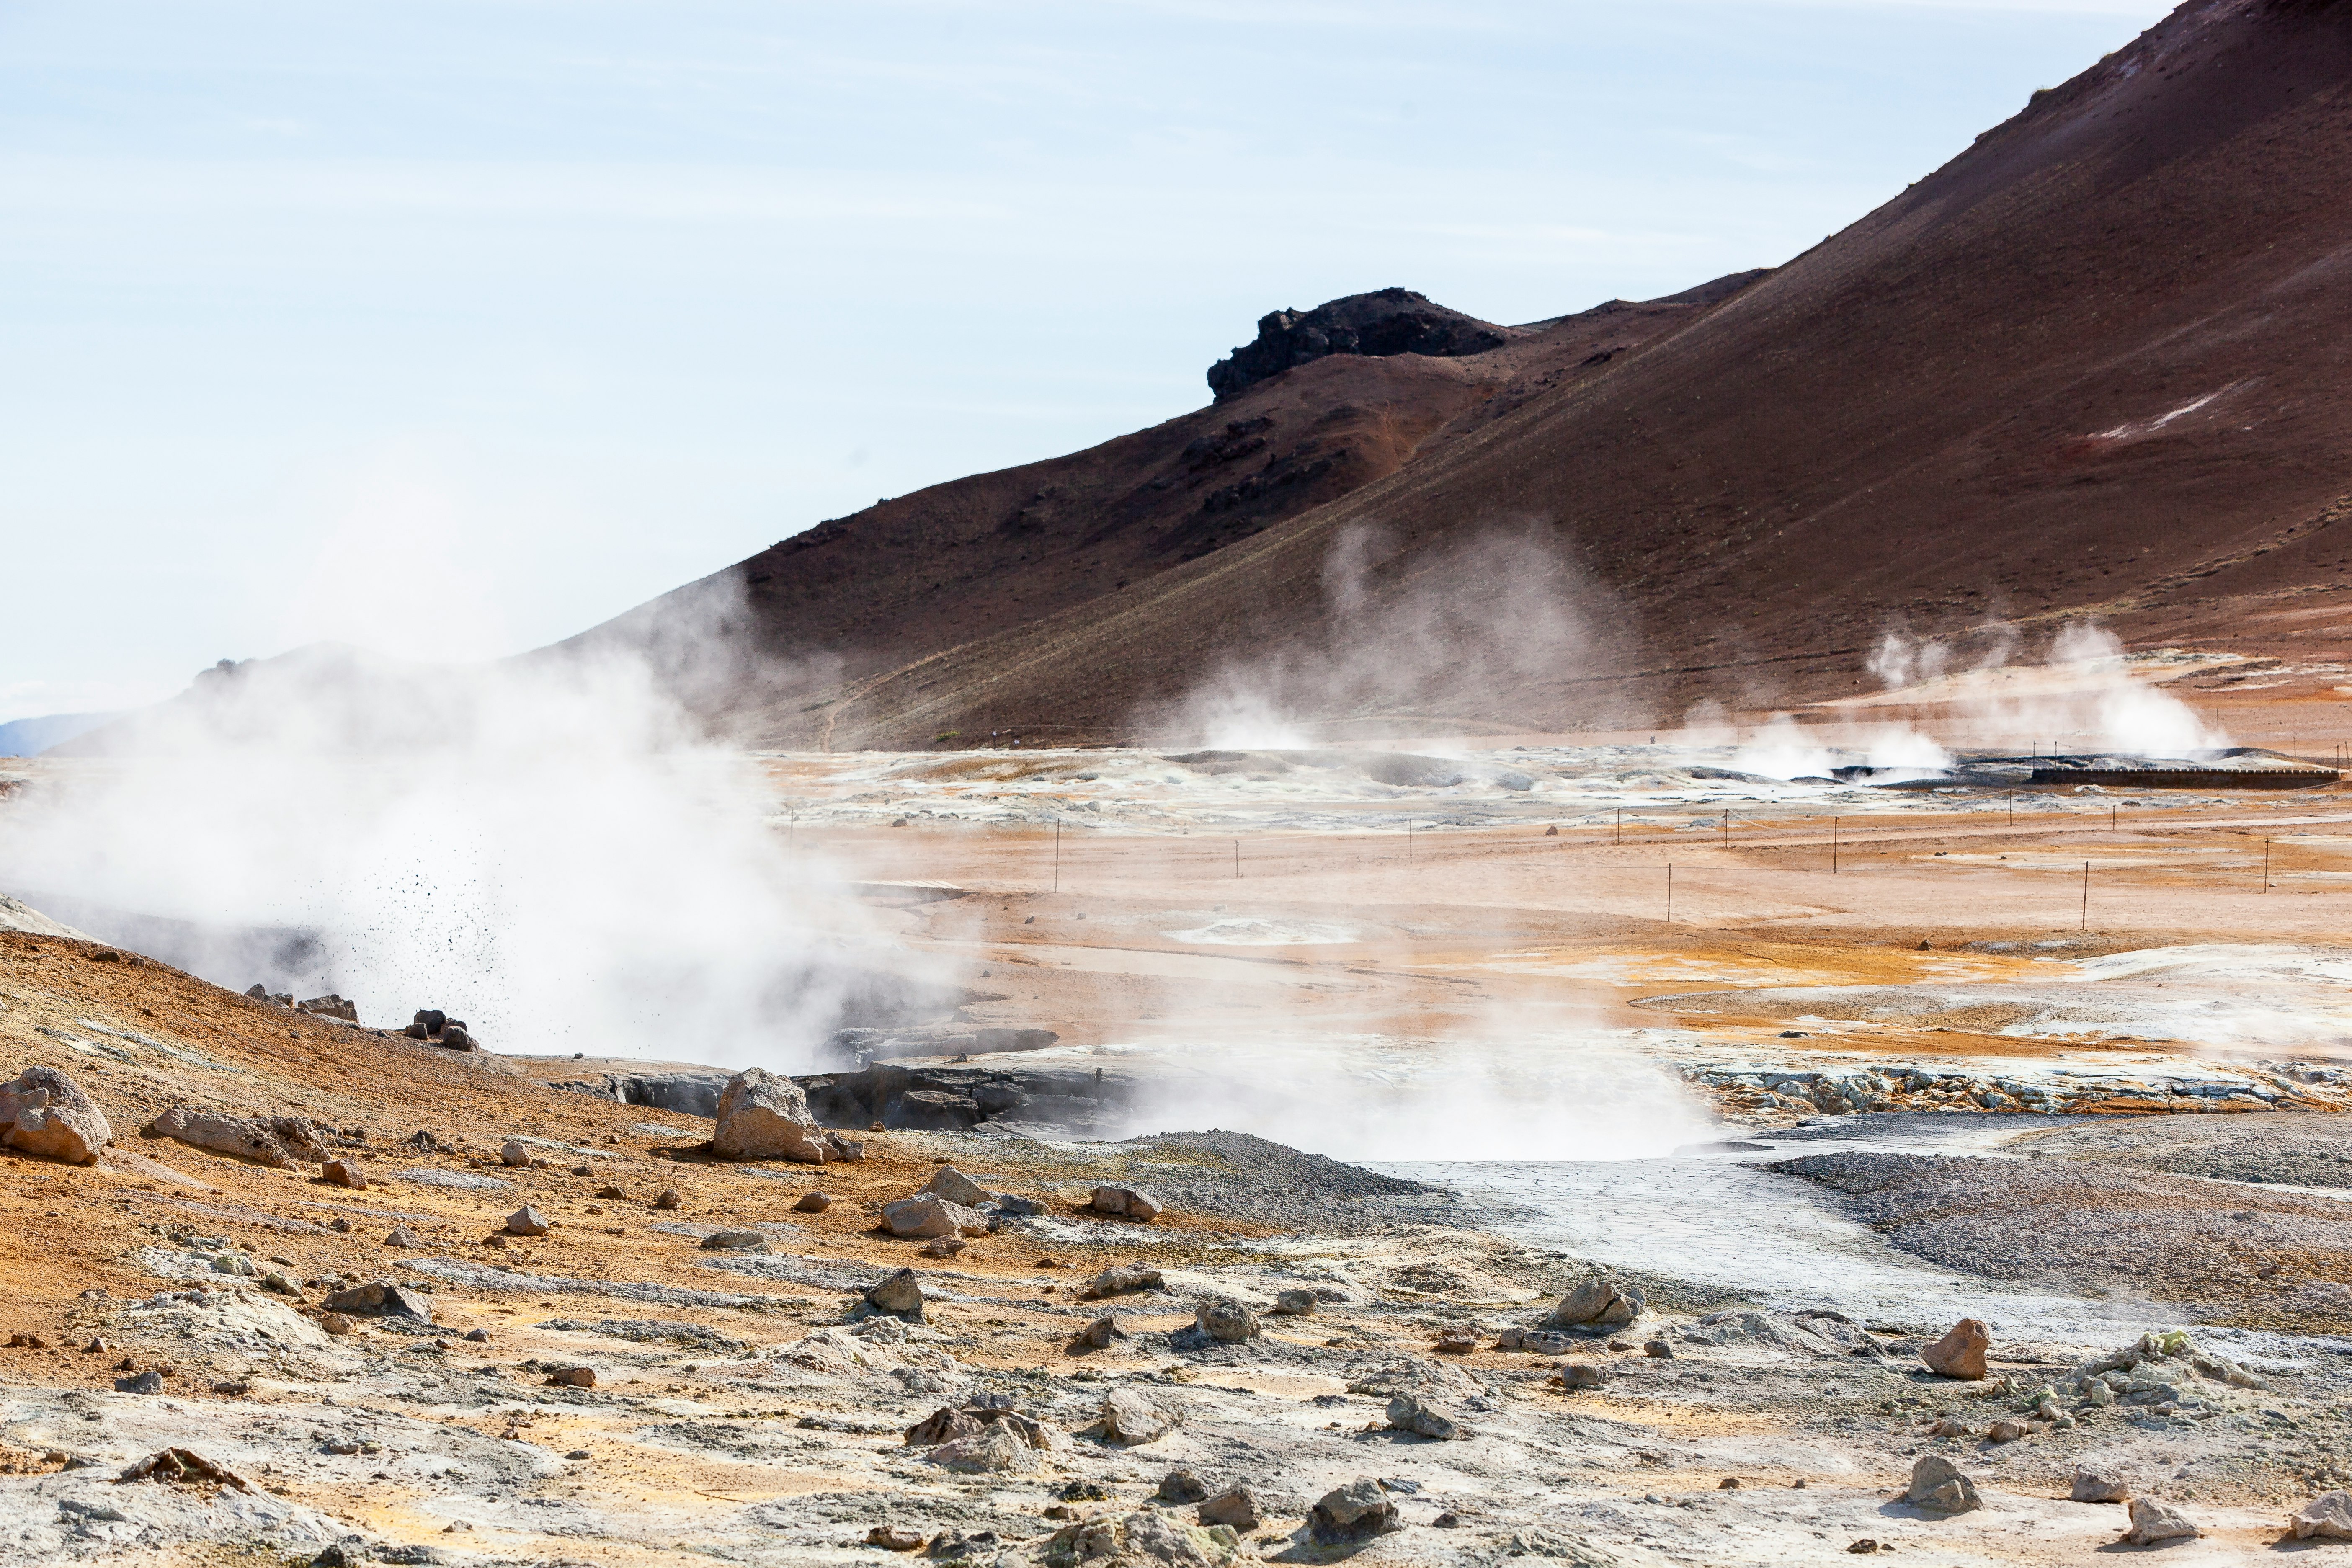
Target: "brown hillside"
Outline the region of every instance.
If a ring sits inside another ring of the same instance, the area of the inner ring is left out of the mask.
[[[2336,651],[2352,562],[2352,4],[2222,0],[2188,5],[1832,239],[1712,309],[1575,318],[1486,355],[1318,360],[1217,406],[1056,463],[939,487],[747,562],[763,639],[772,647],[846,647],[851,678],[830,710],[831,739],[905,743],[949,728],[1025,727],[1074,738],[1126,731],[1234,650],[1334,635],[1323,574],[1332,545],[1360,523],[1378,524],[1373,594],[1444,591],[1471,606],[1494,584],[1422,568],[1495,527],[1548,522],[1610,610],[1639,634],[1552,679],[1480,684],[1446,710],[1462,722],[1572,723],[1605,697],[1671,710],[1700,695],[1793,700],[1852,689],[1864,654],[1889,628],[1958,636],[1990,620],[2048,622],[2095,614],[2135,639]],[[1283,463],[1334,462],[1316,481],[1265,493],[1229,518],[1200,510],[1205,494],[1268,458],[1188,468],[1188,443],[1265,416],[1270,478]],[[734,694],[760,733],[807,736],[754,689]]]

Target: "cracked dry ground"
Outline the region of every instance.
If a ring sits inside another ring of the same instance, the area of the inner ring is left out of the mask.
[[[1649,1279],[1650,1312],[1617,1340],[1582,1340],[1568,1359],[1601,1367],[1600,1388],[1557,1387],[1553,1356],[1493,1349],[1496,1329],[1530,1326],[1586,1267],[1507,1243],[1443,1193],[1369,1186],[1348,1169],[1230,1134],[1077,1146],[983,1134],[877,1133],[862,1164],[719,1166],[694,1152],[709,1125],[542,1087],[500,1063],[290,1014],[82,942],[0,934],[0,1066],[63,1068],[103,1106],[121,1142],[93,1169],[0,1155],[1,1332],[42,1342],[0,1351],[0,1563],[308,1563],[319,1558],[464,1563],[893,1561],[867,1532],[889,1526],[939,1561],[1057,1561],[1124,1540],[1131,1560],[1770,1563],[1842,1559],[1864,1538],[1918,1563],[2083,1562],[2122,1530],[2120,1508],[2063,1500],[2082,1457],[2161,1488],[2207,1531],[2169,1561],[2236,1561],[2278,1539],[2285,1506],[2341,1478],[2345,1379],[2324,1347],[2237,1331],[2212,1331],[2263,1388],[2202,1384],[2182,1415],[2074,1399],[2066,1371],[2120,1344],[1996,1344],[1991,1384],[1934,1379],[1912,1354],[1949,1310],[1925,1300],[1913,1321],[1857,1325],[1771,1311]],[[374,1177],[362,1192],[134,1135],[173,1103],[310,1117]],[[1045,1200],[1048,1212],[938,1260],[875,1230],[874,1211],[950,1160],[988,1184]],[[999,1470],[959,1474],[901,1433],[939,1407],[996,1405],[1032,1416],[1049,1439]],[[1189,1506],[1150,1511],[1162,1478],[1177,1467],[1256,1492],[1263,1521],[1234,1537],[1192,1530]],[[1318,1544],[1305,1525],[1317,1498],[1366,1476],[1382,1483],[1401,1527],[1358,1545]],[[1216,1292],[1261,1304],[1303,1286],[1326,1298],[1313,1316],[1265,1316],[1262,1338],[1220,1344],[1190,1331],[1196,1300]],[[1943,1520],[1895,1500],[1915,1456],[1948,1452],[1977,1474],[1988,1508]],[[319,1306],[331,1279],[425,1287],[433,1322],[370,1318],[330,1334]],[[1180,1197],[1148,1227],[1082,1214],[1089,1182],[1154,1181]],[[1175,1421],[1165,1436],[1120,1447],[1094,1432],[1108,1393],[1138,1392]],[[851,1314],[866,1285],[912,1264],[930,1299],[922,1324]],[[118,1481],[126,1466],[167,1447],[194,1450],[247,1483]],[[1448,1409],[1473,1435],[1440,1442],[1386,1428],[1394,1393]],[[1161,1270],[1162,1288],[1089,1303],[1076,1286],[1101,1267],[1134,1259]],[[2054,1381],[2069,1416],[1994,1447],[1981,1434]],[[556,1222],[546,1237],[483,1243],[526,1200]],[[1129,1337],[1082,1354],[1069,1342],[1108,1304]],[[765,1252],[714,1253],[697,1242],[717,1228],[761,1230]],[[544,1165],[508,1168],[490,1152],[520,1134]],[[159,1394],[116,1393],[116,1378],[162,1372]],[[1467,1328],[1478,1349],[1440,1353],[1441,1334]],[[817,1187],[837,1199],[824,1214],[793,1212]],[[1088,1517],[1128,1521],[1123,1534],[1083,1533]],[[1280,1192],[1289,1223],[1266,1224],[1267,1192]]]

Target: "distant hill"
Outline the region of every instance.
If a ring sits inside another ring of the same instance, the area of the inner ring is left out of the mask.
[[[0,757],[31,757],[108,723],[121,715],[112,712],[53,715],[25,719],[0,724]]]

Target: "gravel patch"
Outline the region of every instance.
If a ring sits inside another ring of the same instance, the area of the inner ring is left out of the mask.
[[[2352,1204],[2324,1196],[2234,1190],[2186,1178],[2076,1161],[2023,1161],[1861,1152],[1801,1155],[1764,1168],[1815,1183],[1837,1194],[1851,1216],[1882,1234],[1893,1246],[1946,1268],[1992,1279],[2061,1284],[2091,1295],[2148,1299],[2178,1304],[2203,1322],[2339,1331],[2351,1324]]]
[[[2185,1121],[2175,1118],[2105,1121],[2034,1140],[2036,1154],[2070,1159],[2094,1158],[2146,1170],[2249,1184],[2352,1189],[2352,1118],[2313,1113],[2276,1113]]]

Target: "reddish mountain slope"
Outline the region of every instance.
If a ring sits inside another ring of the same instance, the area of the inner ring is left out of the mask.
[[[1532,357],[1562,326],[1470,358],[1325,359],[1277,375],[1205,412],[1068,459],[928,491],[746,563],[768,646],[847,646],[856,661],[830,717],[834,740],[920,741],[936,729],[1021,726],[1076,737],[1119,732],[1238,651],[1358,637],[1395,595],[1447,596],[1464,619],[1497,584],[1476,570],[1433,570],[1484,530],[1548,522],[1617,636],[1573,667],[1479,681],[1422,709],[1469,722],[1570,723],[1606,700],[1672,707],[1699,695],[1791,700],[1851,690],[1867,647],[1891,626],[1950,637],[1984,624],[2097,614],[2133,638],[2314,647],[2352,624],[2352,0],[2200,0],[2021,112],[1878,211],[1719,306],[1690,306],[1597,361],[1608,318],[1574,318],[1575,345]],[[1194,499],[1234,481],[1181,456],[1191,441],[1262,416],[1272,465],[1334,466],[1220,516]],[[1366,522],[1381,530],[1359,592],[1342,606],[1323,584],[1332,545]],[[755,688],[729,698],[775,739],[806,738]]]

